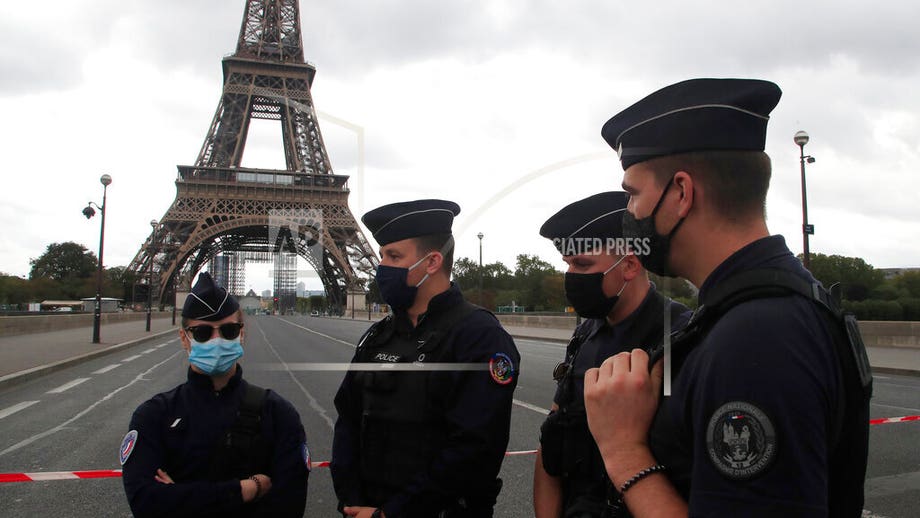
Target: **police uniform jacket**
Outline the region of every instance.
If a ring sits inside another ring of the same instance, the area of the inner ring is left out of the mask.
[[[696,344],[674,344],[674,367],[677,373],[672,386],[672,396],[664,398],[651,431],[650,444],[656,459],[669,468],[669,477],[688,502],[691,516],[777,516],[792,517],[845,516],[834,506],[857,495],[861,509],[862,481],[866,465],[865,444],[852,444],[844,455],[832,454],[831,438],[842,411],[843,380],[830,327],[816,304],[799,295],[750,299],[729,309],[712,326],[709,332]],[[787,248],[782,236],[771,236],[752,243],[733,254],[712,272],[700,289],[700,300],[731,276],[749,270],[767,268],[786,270],[814,283],[813,278]],[[844,487],[841,478],[859,479],[855,487]],[[865,422],[846,426],[868,426]]]
[[[224,517],[247,516],[302,516],[305,508],[308,474],[306,440],[300,417],[291,404],[273,391],[267,390],[261,414],[261,439],[266,448],[260,461],[262,471],[227,476],[214,471],[212,453],[235,422],[245,390],[241,366],[237,363],[237,372],[220,391],[215,391],[210,377],[189,369],[187,382],[168,392],[158,394],[138,407],[132,417],[129,430],[136,431],[135,443],[123,445],[122,449],[131,448],[123,467],[123,481],[132,512],[139,517],[170,516],[217,516]],[[244,504],[241,496],[240,479],[261,472],[271,478],[272,488],[262,499]],[[162,484],[153,479],[158,468],[167,472],[176,484]]]
[[[475,364],[485,368],[414,373],[347,372],[334,400],[339,415],[335,427],[331,468],[335,489],[341,504],[380,507],[388,518],[437,516],[442,510],[457,507],[468,510],[459,516],[490,517],[498,493],[497,476],[508,444],[513,391],[516,385],[520,358],[513,341],[492,314],[480,308],[468,313],[447,331],[433,351],[421,345],[445,316],[466,304],[458,287],[452,284],[448,290],[431,299],[426,313],[420,316],[415,328],[403,311],[375,325],[358,346],[354,361],[385,362],[425,362]],[[487,366],[499,356],[511,361],[502,378]],[[393,353],[394,343],[419,343],[420,350],[410,346],[411,355]],[[399,384],[422,382],[408,392],[400,390]],[[375,424],[374,415],[382,407],[378,416],[384,422]],[[376,398],[372,405],[366,399]]]
[[[575,331],[566,353],[565,362],[570,369],[558,383],[553,402],[560,408],[549,420],[559,419],[559,429],[551,430],[544,426],[542,431],[547,432],[541,439],[545,464],[554,447],[561,448],[558,459],[560,472],[555,476],[563,476],[563,504],[566,514],[600,515],[607,497],[607,480],[603,461],[587,426],[584,405],[584,375],[588,369],[598,367],[609,357],[637,348],[650,349],[660,343],[663,337],[664,310],[669,311],[670,327],[667,333],[685,326],[691,311],[683,305],[665,297],[651,283],[647,294],[634,312],[613,326],[605,319],[586,319]],[[553,445],[542,444],[550,440],[559,442]],[[639,335],[654,335],[650,339]]]

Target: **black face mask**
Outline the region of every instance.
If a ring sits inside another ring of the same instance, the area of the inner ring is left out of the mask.
[[[590,273],[565,273],[565,291],[566,297],[575,310],[577,314],[584,318],[604,318],[610,313],[617,302],[628,281],[614,297],[608,297],[603,293],[603,277],[612,270],[624,260],[625,256],[604,272]]]
[[[622,225],[624,236],[631,239],[639,239],[647,243],[648,254],[638,254],[637,256],[645,269],[660,276],[675,277],[669,270],[667,263],[670,249],[671,239],[684,221],[682,217],[667,235],[662,235],[657,233],[655,222],[655,217],[662,203],[664,198],[673,182],[672,175],[652,212],[648,217],[637,219],[628,211],[624,211]]]

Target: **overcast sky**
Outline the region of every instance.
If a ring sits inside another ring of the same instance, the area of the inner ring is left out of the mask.
[[[800,128],[812,135],[805,151],[818,159],[807,168],[809,221],[817,228],[810,242],[812,252],[862,257],[876,267],[920,266],[920,190],[916,186],[920,149],[920,39],[915,35],[920,6],[915,2],[805,2],[567,1],[300,0],[305,55],[318,69],[312,92],[317,110],[363,127],[366,133],[365,178],[357,178],[356,134],[321,117],[320,124],[336,173],[352,175],[352,211],[356,216],[385,203],[428,197],[454,199],[464,210],[455,223],[459,256],[478,258],[477,232],[483,232],[483,260],[513,265],[517,253],[537,254],[561,268],[563,264],[549,242],[537,236],[540,224],[562,206],[593,193],[618,189],[623,174],[615,155],[599,136],[606,119],[656,89],[691,77],[755,77],[775,81],[785,92],[769,123],[767,150],[775,166],[767,205],[770,232],[784,235],[794,253],[802,250],[799,150],[791,138]],[[110,173],[105,252],[105,266],[128,265],[151,230],[148,221],[161,218],[175,198],[176,165],[195,162],[221,93],[221,57],[234,52],[245,2],[241,0],[51,0],[37,4],[0,2],[0,148],[4,170],[0,201],[0,272],[28,276],[30,258],[38,257],[49,243],[73,240],[98,253],[99,219],[85,220],[80,212],[89,199],[101,203],[100,174]],[[279,123],[254,120],[243,164],[254,167],[283,168]],[[272,284],[263,270],[252,269],[246,282],[258,292]],[[513,184],[507,196],[489,205],[486,200]]]

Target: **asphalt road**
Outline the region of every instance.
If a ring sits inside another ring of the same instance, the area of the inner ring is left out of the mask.
[[[0,391],[0,473],[118,469],[118,449],[132,412],[141,402],[184,381],[187,363],[176,339],[152,341]],[[247,320],[246,355],[242,361],[246,378],[259,385],[273,388],[293,403],[303,418],[314,460],[329,459],[335,413],[332,400],[343,373],[269,369],[265,366],[314,362],[334,363],[350,361],[354,345],[369,323],[305,317],[255,317]],[[871,429],[870,459],[867,486],[867,516],[894,517],[915,516],[920,499],[920,422],[875,425]],[[3,516],[130,516],[119,478],[103,479],[0,483],[0,499]],[[563,355],[563,345],[530,340],[517,340],[523,360],[512,419],[511,451],[536,449],[539,426],[555,389],[549,373]],[[496,509],[496,517],[532,517],[531,500],[532,455],[507,457],[501,475],[505,484]],[[876,378],[872,418],[920,414],[920,378],[879,374]],[[311,475],[306,516],[334,517],[335,499],[328,470],[318,467]]]

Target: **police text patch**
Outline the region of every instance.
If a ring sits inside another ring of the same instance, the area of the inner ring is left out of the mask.
[[[771,421],[761,409],[747,402],[735,401],[724,404],[715,411],[709,421],[706,433],[707,447],[710,460],[720,473],[730,479],[737,480],[749,479],[762,473],[775,461],[777,448],[775,431]]]

